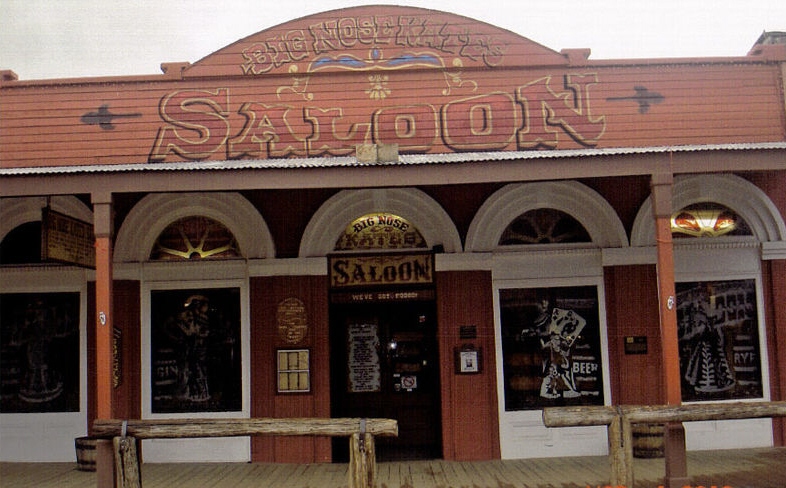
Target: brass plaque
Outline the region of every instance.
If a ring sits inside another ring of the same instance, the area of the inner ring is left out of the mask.
[[[288,344],[297,344],[303,341],[308,331],[308,323],[305,305],[302,301],[296,298],[287,298],[279,303],[277,311],[277,321],[279,336],[282,340]]]

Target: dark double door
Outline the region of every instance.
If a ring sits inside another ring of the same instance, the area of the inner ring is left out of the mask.
[[[384,460],[429,459],[442,457],[439,372],[439,357],[437,347],[435,303],[433,299],[397,302],[333,303],[330,310],[331,331],[331,414],[335,417],[384,418],[397,419],[399,426],[399,436],[395,438],[376,438],[377,459]],[[347,461],[348,451],[346,439],[335,439],[332,458],[337,462]]]

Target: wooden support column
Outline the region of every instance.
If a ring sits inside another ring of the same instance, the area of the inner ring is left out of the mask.
[[[679,355],[673,246],[671,228],[673,175],[670,167],[652,175],[651,185],[656,232],[659,315],[662,350],[662,358],[666,403],[670,405],[681,405],[681,381]],[[688,484],[687,464],[684,426],[680,423],[668,423],[664,430],[664,441],[666,472],[665,483],[668,488],[678,488]]]
[[[96,296],[95,302],[96,306],[95,363],[91,369],[96,376],[95,407],[95,414],[98,419],[109,419],[114,418],[112,376],[112,347],[113,325],[112,290],[112,244],[113,222],[112,194],[107,192],[92,194],[96,256]],[[113,466],[114,468],[112,443],[104,441],[96,453],[97,484],[98,488],[111,488],[114,483]]]

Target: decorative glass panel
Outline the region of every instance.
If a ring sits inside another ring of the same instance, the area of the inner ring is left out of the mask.
[[[671,220],[672,234],[674,238],[697,237],[744,236],[751,236],[752,232],[743,218],[727,207],[709,202],[690,205],[674,214]]]
[[[151,260],[187,260],[233,258],[241,256],[237,244],[233,235],[223,224],[210,218],[201,216],[192,216],[180,219],[169,225],[159,236],[150,257]]]
[[[591,242],[591,238],[585,228],[575,218],[564,212],[549,208],[540,208],[528,211],[516,218],[505,230],[499,240],[499,245],[546,244],[558,244]]]
[[[66,293],[18,293],[0,294],[0,389],[0,413],[75,412],[79,411],[80,380],[79,325],[80,294],[76,292]]]
[[[356,219],[349,224],[337,242],[334,249],[338,251],[384,249],[382,250],[426,248],[427,244],[420,232],[407,220],[397,215],[383,212],[379,213],[367,214]]]
[[[237,287],[209,289],[156,290],[151,292],[151,384],[153,413],[217,412],[241,410],[242,389],[241,384],[240,291]]]
[[[553,406],[603,405],[604,401],[598,296],[596,286],[579,286],[529,289],[499,289],[505,401],[505,411],[530,410]]]
[[[707,282],[676,283],[677,309],[683,401],[747,399],[763,398],[762,374],[755,281],[751,279]]]

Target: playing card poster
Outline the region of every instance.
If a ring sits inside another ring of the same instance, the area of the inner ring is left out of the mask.
[[[581,405],[604,405],[598,297],[596,286],[569,287],[499,289],[505,401],[505,411],[536,409],[552,406]]]

